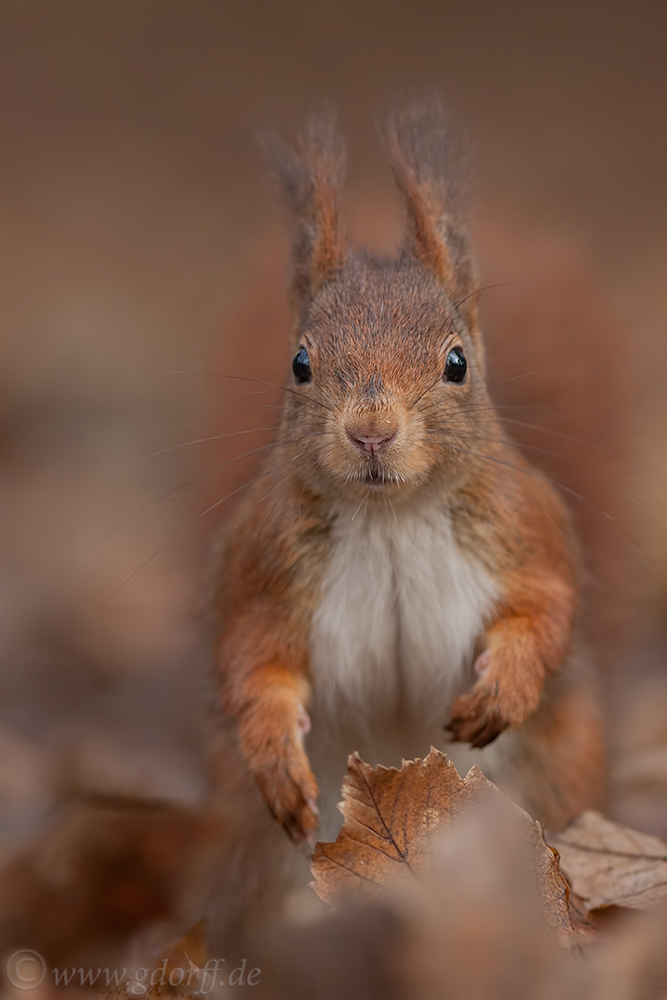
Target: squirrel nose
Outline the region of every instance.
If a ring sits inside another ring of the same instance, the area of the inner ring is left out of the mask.
[[[394,439],[397,433],[396,429],[386,432],[384,436],[368,436],[348,429],[347,433],[350,440],[360,451],[371,453],[378,453],[385,449]]]

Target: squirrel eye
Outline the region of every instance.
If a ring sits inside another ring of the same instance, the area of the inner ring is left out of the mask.
[[[448,354],[446,360],[443,378],[447,381],[461,384],[466,381],[467,369],[467,361],[461,348],[454,348]]]
[[[311,380],[312,374],[308,352],[305,347],[301,347],[293,359],[292,368],[296,381],[300,383],[306,383]]]

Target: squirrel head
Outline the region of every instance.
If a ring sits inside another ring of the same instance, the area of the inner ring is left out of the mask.
[[[483,350],[477,316],[474,269],[451,169],[445,115],[440,103],[434,98],[401,106],[388,116],[385,133],[389,158],[406,208],[406,233],[397,257],[388,260],[350,246],[340,218],[340,200],[344,171],[344,149],[330,113],[311,120],[296,154],[275,137],[264,138],[265,150],[291,209],[293,223],[291,297],[294,315],[292,382],[285,403],[284,429],[296,448],[303,451],[295,474],[318,492],[360,500],[405,496],[433,481],[459,483],[469,476],[478,446],[494,417],[485,388]]]

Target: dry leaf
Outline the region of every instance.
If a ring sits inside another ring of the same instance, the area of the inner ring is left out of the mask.
[[[164,946],[161,951],[159,960],[147,964],[149,975],[139,983],[131,975],[114,985],[100,991],[99,995],[105,1000],[126,1000],[133,996],[141,996],[146,1000],[155,1000],[160,997],[166,997],[170,1000],[186,1000],[210,992],[213,985],[210,971],[206,971],[207,953],[205,938],[206,926],[204,921],[199,921],[181,940]]]
[[[171,975],[172,980],[177,977],[172,975],[178,970],[191,971],[194,982],[192,986],[187,986],[187,975],[184,983],[175,988],[171,987],[167,984],[158,985],[153,995],[157,996],[174,994],[186,997],[196,993],[197,987],[201,985],[205,977],[203,971],[207,963],[208,957],[206,943],[206,921],[200,920],[191,929],[178,943],[162,948],[161,959],[167,961],[165,972],[167,981]]]
[[[374,769],[363,762],[356,752],[348,760],[348,773],[344,781],[342,811],[345,823],[335,843],[317,843],[313,857],[313,870],[316,892],[329,903],[344,889],[382,886],[401,873],[416,873],[431,855],[430,835],[450,822],[455,799],[466,787],[452,763],[436,750],[432,750],[425,760],[407,761],[400,770],[379,766]],[[476,768],[468,775],[468,786],[487,781]]]
[[[475,765],[463,780],[445,755],[432,747],[427,758],[404,762],[402,768],[370,767],[355,753],[349,759],[347,776],[343,785],[343,827],[335,843],[317,843],[313,857],[314,890],[326,902],[331,903],[347,891],[358,890],[374,893],[397,878],[426,874],[433,860],[433,836],[444,832],[490,795],[502,795]],[[561,873],[554,853],[544,840],[540,825],[504,797],[515,823],[520,824],[526,855],[526,869],[533,873],[542,897],[547,924],[566,936],[572,931],[567,905],[568,887]]]
[[[5,952],[24,947],[35,949],[43,956],[49,968],[86,965],[90,954],[119,955],[133,935],[153,924],[178,920],[200,878],[200,868],[209,824],[203,813],[168,804],[101,796],[73,801],[51,827],[0,866],[0,948]]]
[[[612,905],[631,908],[644,908],[667,898],[667,845],[657,838],[628,828],[608,819],[597,811],[586,811],[576,818],[561,834],[550,836],[550,842],[560,853],[560,865],[574,893],[581,898],[589,911]]]

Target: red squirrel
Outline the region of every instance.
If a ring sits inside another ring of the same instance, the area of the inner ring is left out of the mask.
[[[383,258],[349,245],[340,216],[344,150],[329,115],[312,120],[297,155],[277,139],[267,140],[268,157],[292,212],[292,378],[285,388],[280,434],[264,471],[225,528],[215,604],[222,706],[235,722],[242,755],[274,816],[295,842],[335,836],[340,819],[335,810],[348,755],[357,749],[370,763],[400,766],[401,759],[425,755],[432,743],[446,751],[460,768],[474,761],[548,828],[556,829],[600,798],[602,762],[600,730],[580,627],[580,557],[569,514],[556,489],[509,440],[489,397],[477,302],[478,285],[467,232],[451,178],[445,117],[436,101],[402,105],[389,118],[385,136],[388,154],[406,210],[406,234],[396,258]]]

